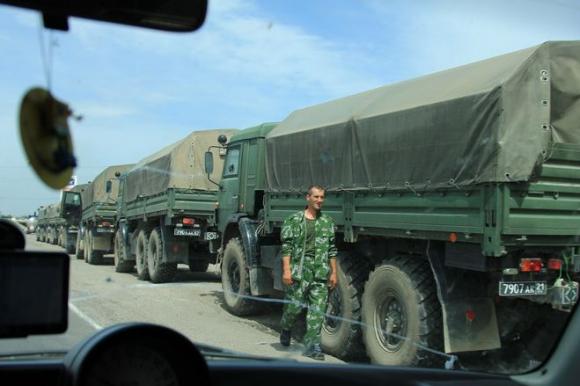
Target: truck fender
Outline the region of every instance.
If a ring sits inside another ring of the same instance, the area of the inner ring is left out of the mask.
[[[120,221],[118,224],[118,228],[121,232],[122,237],[124,242],[126,245],[130,245],[130,234],[128,230],[128,225],[126,221]]]
[[[249,218],[244,214],[236,214],[230,218],[226,227],[225,237],[222,238],[223,247],[233,237],[239,236],[243,247],[250,278],[250,293],[254,296],[258,296],[271,295],[274,290],[273,281],[269,269],[260,266],[259,261],[259,249],[257,231],[258,222]]]
[[[226,225],[224,229],[223,235],[221,235],[221,246],[222,252],[225,248],[225,247],[229,241],[234,235],[238,233],[239,224],[238,223],[240,219],[248,216],[243,213],[236,213],[229,217]]]
[[[443,246],[433,247],[429,241],[426,250],[428,259],[432,270],[437,288],[437,296],[442,308],[444,348],[446,353],[452,353],[496,349],[501,347],[494,300],[485,292],[485,287],[478,282],[478,276],[486,273],[445,268],[445,250]]]
[[[257,267],[259,259],[258,252],[258,239],[256,230],[257,228],[258,222],[251,219],[247,217],[241,217],[238,222],[238,227],[244,248],[244,250],[248,266],[250,268]]]

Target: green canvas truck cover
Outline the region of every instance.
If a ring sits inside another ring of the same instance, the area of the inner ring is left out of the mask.
[[[116,165],[108,167],[95,177],[93,181],[88,184],[84,190],[81,190],[81,197],[83,210],[95,203],[106,203],[113,204],[117,202],[119,190],[119,183],[116,173],[123,174],[132,168],[133,164],[125,164],[123,165]],[[111,181],[109,191],[107,191],[107,181]]]
[[[580,41],[565,42],[547,42],[541,45],[384,87],[295,111],[270,132],[267,138],[267,182],[270,191],[304,191],[312,183],[320,184],[331,190],[354,189],[409,189],[426,190],[491,182],[526,181],[532,179],[536,168],[549,158],[552,145],[556,143],[580,143]]]
[[[60,202],[56,203],[54,203],[47,206],[44,211],[44,219],[52,219],[60,217]]]
[[[217,186],[209,181],[205,173],[204,160],[205,151],[211,150],[214,154],[214,170],[211,177],[213,181],[219,181],[223,166],[223,157],[220,157],[216,148],[209,149],[218,145],[217,136],[224,134],[229,139],[238,130],[232,129],[217,129],[192,132],[181,140],[138,162],[127,174],[124,193],[126,201],[133,201],[139,196],[150,196],[164,192],[170,188],[176,188],[209,191],[217,191]]]
[[[89,184],[78,184],[80,185],[76,185],[70,189],[68,191],[81,193],[86,190]]]

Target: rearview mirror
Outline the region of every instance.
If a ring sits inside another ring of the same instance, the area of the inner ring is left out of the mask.
[[[24,337],[37,334],[53,334],[62,333],[67,330],[69,273],[69,256],[64,253],[54,253],[11,251],[0,251],[0,338]]]
[[[85,0],[81,1],[59,0],[0,0],[0,3],[25,8],[37,10],[42,13],[45,28],[68,31],[68,17],[70,16],[115,23],[175,32],[188,32],[196,30],[204,23],[207,10],[207,0],[180,0],[176,1],[156,0]]]
[[[205,170],[206,174],[211,175],[213,172],[213,154],[211,151],[207,151],[206,153],[205,151]]]

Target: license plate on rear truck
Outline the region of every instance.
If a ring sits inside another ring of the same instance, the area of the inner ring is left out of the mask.
[[[174,228],[174,235],[177,236],[200,236],[201,234],[201,230],[199,229],[178,228]]]
[[[96,228],[96,232],[99,233],[112,233],[114,232],[114,228]]]
[[[511,296],[537,296],[546,295],[548,289],[546,281],[535,281],[515,282],[499,281],[499,295],[508,297]]]

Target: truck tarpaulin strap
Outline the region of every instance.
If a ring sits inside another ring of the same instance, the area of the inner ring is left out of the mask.
[[[548,42],[538,46],[336,100],[295,111],[270,132],[267,138],[267,180],[270,191],[303,191],[312,183],[321,184],[330,190],[353,189],[404,189],[427,190],[450,187],[454,188],[487,182],[527,181],[533,177],[535,171],[550,155],[551,146],[555,143],[580,143],[580,42]]]

